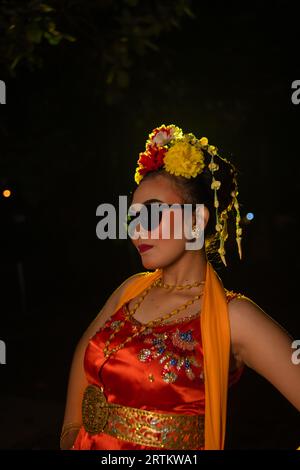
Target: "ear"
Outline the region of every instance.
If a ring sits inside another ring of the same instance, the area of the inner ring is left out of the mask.
[[[210,213],[207,207],[205,205],[204,207],[204,227],[205,229],[209,220],[210,214]]]
[[[209,219],[210,215],[208,208],[205,205],[201,204],[197,204],[197,206],[194,212],[192,217],[193,225],[197,224],[196,223],[196,216],[198,220],[198,223],[203,223],[204,229],[205,229]],[[196,214],[197,212],[197,216]]]

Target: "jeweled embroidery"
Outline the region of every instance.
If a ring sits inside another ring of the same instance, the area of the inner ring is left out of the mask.
[[[110,326],[110,328],[114,330],[118,329],[120,325],[122,322],[120,320],[116,320],[112,322]]]
[[[172,334],[172,343],[177,347],[181,349],[186,350],[192,351],[194,350],[197,343],[193,338],[192,335],[192,330],[189,330],[185,332],[180,332],[179,329],[175,329],[177,330]]]
[[[193,332],[191,329],[182,332],[177,329],[172,333],[154,333],[150,331],[144,340],[144,344],[150,346],[146,348],[142,348],[138,354],[138,357],[141,362],[150,362],[157,359],[163,366],[161,373],[163,380],[167,383],[173,383],[178,379],[180,371],[184,371],[187,377],[191,380],[194,380],[198,376],[202,381],[204,378],[202,364],[198,362],[194,354],[188,354],[185,352],[195,352],[197,342],[193,337]],[[180,352],[174,351],[174,347],[181,351]],[[194,369],[200,369],[197,371]]]

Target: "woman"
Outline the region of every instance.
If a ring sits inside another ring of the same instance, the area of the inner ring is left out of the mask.
[[[225,245],[227,237],[227,218],[230,213],[235,212],[236,239],[240,259],[242,255],[240,217],[238,200],[237,173],[232,163],[219,155],[217,149],[209,144],[206,138],[198,139],[192,134],[184,134],[179,127],[162,125],[149,135],[145,151],[140,154],[135,175],[137,186],[133,194],[128,231],[147,271],[130,276],[110,296],[99,314],[83,335],[76,348],[70,373],[67,401],[61,440],[61,449],[89,449],[110,450],[133,449],[224,449],[228,387],[238,380],[245,365],[252,368],[272,383],[296,408],[300,411],[300,368],[292,360],[291,338],[283,328],[247,297],[224,288],[221,280],[208,260],[208,254],[217,253],[226,266]],[[189,232],[183,204],[192,204],[192,226]],[[204,227],[205,242],[193,248],[188,243],[201,241]],[[174,235],[179,223],[184,231],[180,237]],[[143,207],[147,209],[146,216],[142,217]]]

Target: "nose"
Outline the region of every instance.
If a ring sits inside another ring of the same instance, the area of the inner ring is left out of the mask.
[[[149,239],[149,234],[148,230],[146,230],[140,222],[139,222],[128,230],[128,234],[130,238],[131,238],[133,242],[137,242],[139,240],[145,240]]]
[[[149,238],[149,234],[148,230],[146,230],[139,222],[134,230],[139,232],[139,238],[144,240]]]

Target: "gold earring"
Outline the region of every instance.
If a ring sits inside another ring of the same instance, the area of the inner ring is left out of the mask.
[[[193,238],[194,238],[198,239],[200,236],[201,228],[198,226],[194,225],[192,228],[191,234]]]

